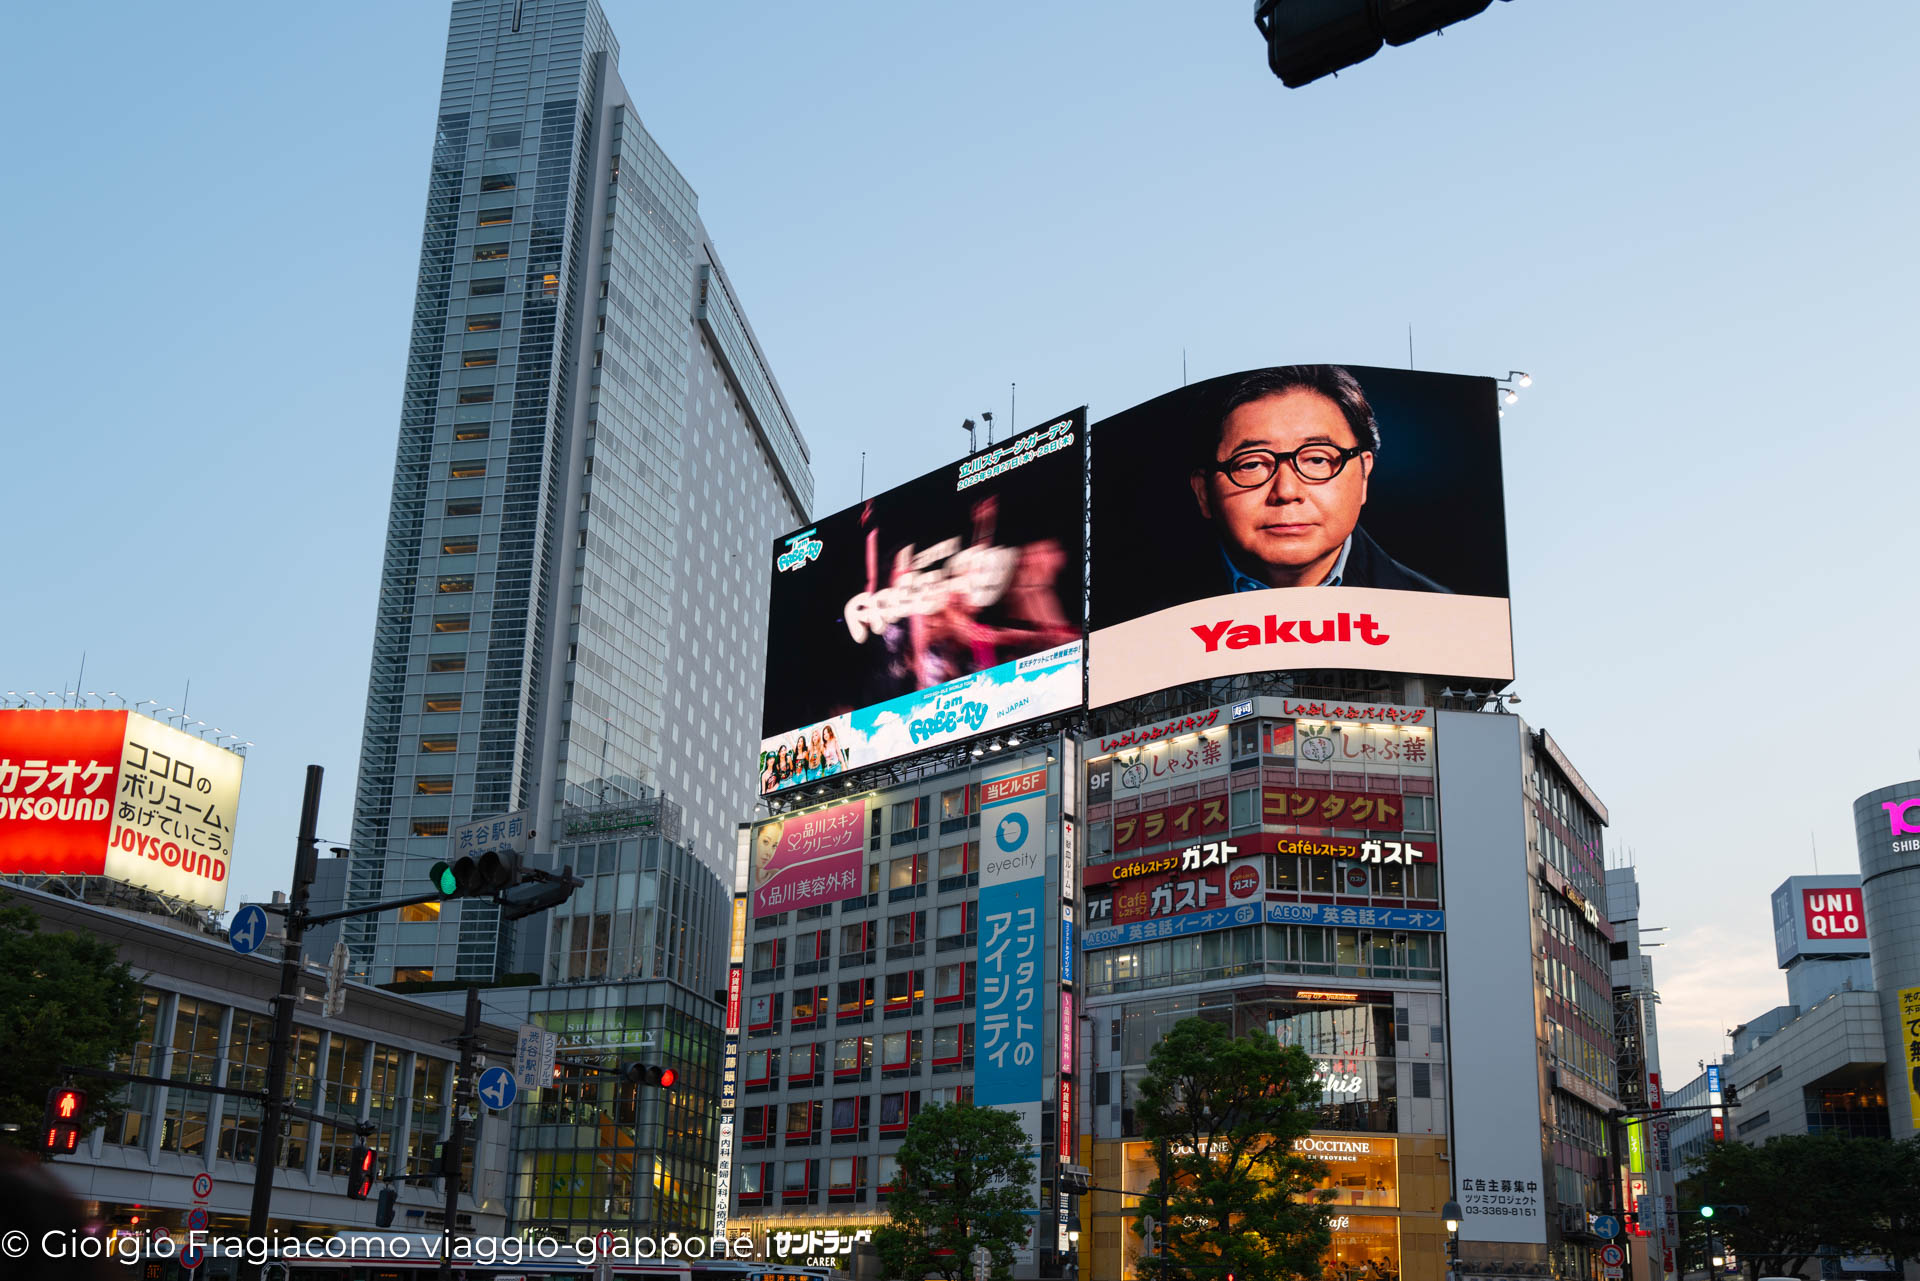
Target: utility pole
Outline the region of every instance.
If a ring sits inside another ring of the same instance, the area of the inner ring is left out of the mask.
[[[452,1281],[454,1270],[452,1253],[466,1134],[465,1112],[475,1098],[475,1063],[481,1005],[479,989],[471,985],[468,990],[462,1031],[457,1040],[461,1058],[453,1095],[453,1115],[449,1139],[443,1151],[443,1166],[446,1182],[445,1219],[443,1227],[443,1247],[439,1268],[439,1281]]]
[[[274,1037],[271,1045],[248,1230],[249,1238],[266,1238],[273,1182],[280,1158],[280,1130],[283,1120],[286,1079],[302,966],[301,944],[304,933],[309,892],[317,871],[317,823],[324,770],[313,763],[307,767],[304,798],[296,846],[294,874],[287,912],[279,992],[276,999]]]

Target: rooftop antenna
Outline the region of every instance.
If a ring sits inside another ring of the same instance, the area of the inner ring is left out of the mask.
[[[860,478],[860,485],[859,490],[860,496],[860,500],[864,502],[864,477],[866,461],[866,451],[861,451]]]
[[[1184,346],[1182,349],[1182,383],[1183,387],[1188,385],[1188,359],[1187,350]]]
[[[977,443],[975,433],[976,424],[974,419],[968,418],[963,421],[962,427],[967,432],[969,439],[969,454],[977,450]]]
[[[86,659],[86,651],[83,650],[77,679],[74,687],[75,705],[79,706],[79,695],[84,683],[84,674]]]
[[[1010,406],[1009,419],[1010,423],[1017,424],[1017,383],[1010,383]]]
[[[1812,851],[1814,870],[1815,875],[1819,875],[1817,848],[1817,842],[1814,831],[1810,828],[1810,846]]]
[[[1415,369],[1414,358],[1413,335],[1413,324],[1409,321],[1408,331],[1409,369],[1411,370]]]

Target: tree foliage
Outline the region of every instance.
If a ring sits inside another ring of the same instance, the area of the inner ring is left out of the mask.
[[[62,1069],[69,1066],[105,1067],[116,1057],[131,1054],[138,1034],[142,996],[140,983],[109,941],[75,933],[41,933],[35,913],[24,907],[0,906],[0,1045],[6,1046],[7,1071],[0,1075],[0,1119],[21,1127],[8,1137],[20,1145],[35,1146],[49,1091],[64,1083]],[[89,1093],[89,1106],[80,1120],[84,1129],[104,1124],[116,1113],[106,1082],[76,1080]]]
[[[1322,1258],[1331,1243],[1329,1192],[1315,1190],[1326,1168],[1293,1148],[1309,1132],[1321,1089],[1308,1056],[1297,1046],[1282,1047],[1264,1030],[1237,1038],[1222,1024],[1195,1016],[1177,1023],[1152,1049],[1135,1110],[1159,1171],[1149,1188],[1148,1209],[1163,1225],[1167,1281],[1220,1281],[1229,1272],[1242,1281],[1319,1281]],[[1162,1270],[1158,1263],[1141,1271],[1148,1281],[1160,1281]]]
[[[913,1118],[897,1154],[898,1170],[888,1201],[890,1223],[875,1231],[873,1243],[888,1276],[913,1281],[934,1275],[952,1281],[968,1274],[970,1253],[975,1246],[985,1246],[992,1255],[992,1276],[1001,1281],[1010,1276],[1014,1249],[1026,1244],[1031,1223],[1033,1166],[1026,1154],[1033,1143],[1012,1112],[960,1103],[928,1107]]]
[[[1778,1136],[1758,1147],[1735,1141],[1711,1145],[1695,1175],[1682,1186],[1682,1200],[1695,1235],[1716,1237],[1730,1245],[1747,1276],[1817,1274],[1822,1248],[1845,1254],[1886,1254],[1903,1261],[1920,1255],[1920,1160],[1920,1142],[1813,1134]],[[1702,1205],[1747,1207],[1747,1214],[1721,1212],[1701,1229],[1695,1209]]]

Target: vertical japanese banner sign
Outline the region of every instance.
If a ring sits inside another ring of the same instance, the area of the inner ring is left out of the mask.
[[[1003,1108],[1016,1114],[1037,1155],[1042,1137],[1044,987],[1045,923],[1051,914],[1045,910],[1047,769],[1043,767],[983,781],[981,802],[983,859],[979,895],[978,1004],[976,1010],[976,1105]]]
[[[1059,874],[1060,914],[1059,1065],[1057,1100],[1058,1139],[1055,1158],[1058,1166],[1074,1163],[1077,1152],[1075,1119],[1077,1103],[1075,1070],[1077,1043],[1077,1023],[1074,990],[1074,901],[1078,880],[1074,819],[1063,814],[1061,822],[1061,853]],[[1071,1247],[1069,1235],[1072,1216],[1072,1198],[1056,1183],[1056,1207],[1057,1249],[1064,1252]],[[1075,777],[1063,772],[1063,780]]]
[[[736,851],[735,890],[732,905],[719,1112],[720,1116],[715,1169],[715,1201],[713,1237],[725,1237],[732,1194],[732,1163],[738,1093],[745,945],[748,910],[747,880],[752,852],[752,835],[750,827],[740,826]]]
[[[1901,1022],[1904,1035],[1907,1086],[1910,1096],[1910,1110],[1915,1128],[1920,1130],[1920,987],[1900,989],[1898,996]]]

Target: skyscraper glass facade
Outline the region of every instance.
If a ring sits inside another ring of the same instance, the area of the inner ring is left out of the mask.
[[[347,898],[362,904],[420,889],[450,830],[471,819],[530,809],[540,862],[575,809],[671,800],[682,828],[665,835],[730,877],[733,824],[752,806],[770,538],[805,519],[812,494],[805,447],[700,222],[695,194],[645,129],[617,74],[618,43],[593,0],[460,0],[454,3],[436,134],[372,658]],[[376,980],[489,981],[502,972],[537,972],[547,954],[545,918],[504,928],[493,905],[468,900],[346,925],[355,970]]]

